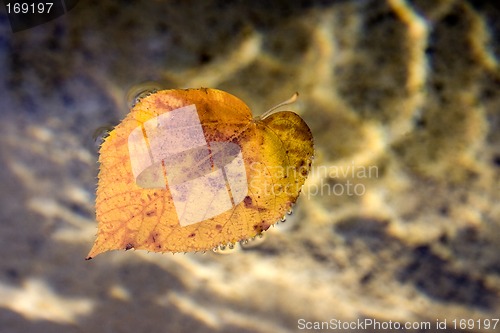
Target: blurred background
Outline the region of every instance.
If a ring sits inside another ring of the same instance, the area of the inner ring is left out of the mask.
[[[429,0],[217,1],[80,1],[71,11],[48,23],[13,33],[3,5],[0,9],[0,241],[3,255],[0,264],[0,332],[305,332],[317,322],[332,324],[368,319],[411,325],[407,332],[434,332],[439,320],[443,332],[491,332],[500,312],[500,108],[500,12],[496,1]],[[313,132],[316,150],[313,171],[288,221],[270,229],[256,245],[227,254],[154,254],[141,251],[115,251],[84,262],[97,230],[94,211],[98,150],[93,134],[99,127],[116,125],[128,113],[127,92],[153,80],[164,88],[210,87],[225,90],[243,99],[257,116],[299,91],[299,102],[288,107],[302,116]],[[360,327],[327,326],[322,331],[362,332]],[[384,331],[369,326],[365,331]]]

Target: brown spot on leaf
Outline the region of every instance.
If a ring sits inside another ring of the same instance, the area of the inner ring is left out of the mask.
[[[260,211],[258,212],[262,212],[267,211],[267,208],[259,206],[253,204],[253,201],[251,197],[250,196],[246,196],[243,201],[246,208],[254,209]]]
[[[270,226],[270,224],[263,220],[258,224],[253,225],[253,229],[258,233],[260,233],[267,230]]]

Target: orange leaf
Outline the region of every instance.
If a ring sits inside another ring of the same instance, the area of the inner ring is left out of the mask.
[[[233,95],[214,89],[161,90],[140,100],[126,117],[106,138],[100,149],[100,168],[96,204],[96,216],[98,223],[98,235],[87,259],[109,250],[134,248],[158,252],[206,251],[222,244],[232,243],[253,237],[266,230],[291,209],[310,170],[313,154],[312,135],[307,125],[297,114],[288,111],[273,113],[267,117],[254,119],[248,106]]]

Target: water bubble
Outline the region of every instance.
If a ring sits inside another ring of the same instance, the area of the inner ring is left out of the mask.
[[[229,243],[225,244],[221,244],[213,248],[213,253],[214,252],[218,255],[226,255],[231,254],[240,250],[240,247],[236,247],[234,243]]]
[[[282,216],[280,220],[282,223],[286,222],[286,216],[283,216],[283,218]]]
[[[240,241],[240,245],[242,249],[248,249],[256,247],[263,243],[265,240],[265,236],[262,232],[261,234],[259,234],[254,237]]]
[[[287,213],[288,215],[292,215],[293,214],[293,210],[291,208]]]

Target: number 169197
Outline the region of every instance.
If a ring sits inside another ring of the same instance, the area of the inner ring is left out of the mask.
[[[38,14],[46,14],[50,13],[53,3],[48,2],[46,3],[7,3],[6,6],[8,14]]]

